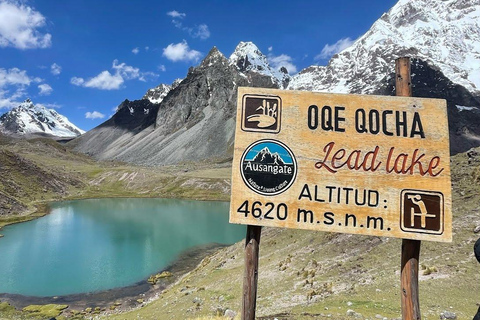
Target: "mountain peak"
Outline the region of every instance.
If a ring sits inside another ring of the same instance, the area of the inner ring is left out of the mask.
[[[142,99],[146,99],[150,101],[151,103],[158,104],[162,102],[169,92],[177,87],[183,79],[175,79],[171,85],[163,84],[163,83],[154,88],[149,89],[142,98]]]
[[[260,51],[256,45],[251,42],[245,42],[241,41],[237,46],[232,54],[229,59],[231,65],[235,65],[240,72],[251,71],[255,71],[261,73],[266,73],[270,68],[267,57]]]
[[[272,83],[280,88],[284,88],[290,79],[288,72],[284,67],[279,70],[277,70],[271,67],[266,56],[262,53],[254,43],[250,42],[245,42],[241,41],[236,47],[234,51],[229,58],[229,63],[237,68],[238,71],[245,74],[252,72],[265,76],[270,77]]]
[[[45,134],[58,137],[77,137],[85,132],[72,124],[65,116],[61,115],[52,109],[45,108],[44,106],[34,105],[30,99],[27,99],[17,107],[12,109],[0,117],[0,131],[6,134],[20,135],[31,134]]]
[[[293,77],[288,89],[293,89],[347,93],[372,93],[385,76],[393,72],[394,60],[401,56],[409,56],[413,58],[422,60],[439,69],[444,75],[455,83],[464,87],[475,95],[480,97],[480,78],[478,70],[480,66],[480,6],[478,0],[446,0],[442,1],[434,0],[401,0],[373,24],[371,28],[352,45],[333,57],[326,66],[310,68],[311,73],[303,71]]]
[[[218,50],[216,46],[214,46],[209,52],[200,65],[202,67],[207,67],[220,63],[224,65],[226,65],[228,62],[225,56]]]

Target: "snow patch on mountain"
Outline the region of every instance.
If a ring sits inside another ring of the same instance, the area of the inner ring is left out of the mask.
[[[237,46],[235,50],[229,58],[229,63],[237,68],[241,73],[254,72],[270,77],[273,83],[278,85],[279,88],[284,88],[290,79],[288,72],[284,67],[277,69],[271,67],[266,56],[260,51],[256,45],[251,42],[245,42],[241,41]]]
[[[155,104],[160,104],[170,91],[177,87],[178,85],[183,79],[176,79],[171,85],[163,84],[161,84],[154,88],[149,89],[142,98],[143,99],[147,99],[151,102]]]
[[[401,56],[408,56],[426,61],[437,68],[453,82],[462,86],[475,95],[480,97],[480,36],[480,2],[476,0],[414,0],[400,0],[397,4],[374,23],[370,30],[361,37],[351,46],[333,57],[327,66],[313,66],[303,70],[291,79],[288,89],[308,90],[347,93],[372,93],[386,76],[393,72],[394,60]]]
[[[86,132],[73,124],[64,116],[60,114],[53,109],[49,109],[42,106],[37,106],[29,99],[27,99],[17,107],[12,109],[0,117],[0,131],[5,134],[17,134],[21,135],[41,133],[59,137],[76,137]]]

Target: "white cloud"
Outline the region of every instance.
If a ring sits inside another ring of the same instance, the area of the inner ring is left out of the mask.
[[[40,107],[44,107],[48,109],[60,109],[62,106],[58,104],[54,103],[35,103],[35,105]]]
[[[142,72],[139,78],[137,79],[140,81],[145,82],[156,79],[159,75],[153,72]]]
[[[20,85],[29,86],[31,82],[35,80],[35,79],[28,76],[26,71],[25,70],[21,70],[17,68],[12,68],[7,70],[2,68],[0,68],[0,88],[1,88],[8,85]]]
[[[186,14],[185,13],[181,13],[175,10],[166,13],[173,18],[172,22],[176,28],[180,29],[187,32],[191,37],[195,38],[199,38],[203,40],[207,39],[209,38],[211,34],[207,25],[205,24],[201,24],[199,25],[194,27],[184,26],[181,20],[185,18]]]
[[[149,49],[149,46],[146,46],[145,49],[145,51],[149,51],[150,47]]]
[[[163,49],[163,56],[170,60],[174,62],[179,61],[198,61],[201,56],[200,52],[189,48],[187,43],[184,39],[183,42],[175,44],[172,43]]]
[[[21,101],[19,99],[26,96],[27,93],[26,88],[32,84],[30,83],[39,83],[43,81],[41,78],[29,76],[25,70],[21,70],[17,68],[6,69],[0,68],[0,108],[9,108],[18,106]]]
[[[156,68],[159,68],[157,69],[163,72],[167,71],[166,70],[166,69],[165,65],[160,65]]]
[[[40,84],[39,86],[38,84],[39,91],[40,89],[39,95],[50,95],[53,90],[51,86],[47,84]]]
[[[60,74],[62,70],[61,66],[57,65],[59,64],[53,63],[50,68],[51,73],[54,75],[58,75]]]
[[[122,76],[125,80],[135,79],[140,77],[140,72],[139,68],[134,68],[136,67],[129,66],[124,63],[122,63],[118,64],[118,60],[116,58],[113,62],[112,67],[115,71],[116,69],[116,74],[118,74]]]
[[[273,49],[273,48],[271,45],[269,48],[268,46],[268,50],[270,53]]]
[[[289,73],[289,74],[293,74],[297,73],[297,67],[293,64],[292,60],[294,60],[289,56],[285,54],[282,54],[278,56],[276,56],[269,54],[268,58],[270,64],[273,68],[277,70],[281,68],[281,67],[285,67]]]
[[[83,85],[85,81],[84,80],[83,78],[79,77],[72,77],[70,81],[70,83],[74,85],[79,86]]]
[[[91,88],[95,88],[103,90],[115,90],[119,89],[124,82],[122,76],[117,73],[112,75],[109,71],[102,71],[101,73],[94,77],[83,83],[82,86]]]
[[[81,86],[91,88],[95,88],[103,90],[115,90],[120,88],[124,81],[122,77],[118,74],[113,75],[108,71],[103,71],[96,76],[85,81],[82,77],[71,77],[70,83],[77,86]]]
[[[201,24],[190,32],[193,38],[199,38],[203,40],[208,39],[210,36],[210,32],[208,26],[205,24]]]
[[[135,55],[139,53],[139,51],[140,51],[138,47],[137,47],[133,49],[132,48],[132,53],[136,54]]]
[[[340,52],[349,47],[353,44],[355,40],[353,40],[348,37],[347,38],[343,38],[337,41],[335,44],[331,45],[329,44],[325,45],[320,54],[319,54],[314,58],[315,60],[326,59],[330,58],[332,55]]]
[[[94,112],[87,112],[85,113],[85,117],[88,119],[102,119],[106,116],[105,115],[97,111],[92,111]]]
[[[140,81],[147,81],[147,79],[153,79],[159,76],[152,72],[142,72],[137,68],[121,63],[116,59],[112,63],[113,74],[107,70],[103,71],[96,76],[87,80],[83,78],[79,77],[72,77],[70,81],[71,84],[78,86],[101,89],[102,90],[115,90],[120,89],[125,80],[137,79]]]
[[[181,13],[175,10],[169,12],[167,12],[167,15],[171,16],[173,18],[177,18],[182,19],[187,16],[186,15],[185,13]]]
[[[51,34],[47,33],[43,34],[36,29],[45,26],[46,20],[44,16],[39,12],[30,7],[15,1],[9,0],[0,0],[0,47],[9,47],[9,46],[20,49],[45,48],[51,46]]]

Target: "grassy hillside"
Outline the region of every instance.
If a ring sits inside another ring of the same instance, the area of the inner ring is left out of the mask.
[[[187,164],[179,166],[158,168],[134,166],[116,162],[98,162],[85,155],[77,153],[64,145],[49,139],[17,140],[0,138],[0,200],[0,226],[11,223],[24,221],[47,212],[46,203],[53,200],[98,197],[159,197],[228,200],[230,169],[223,167],[203,170],[201,165],[194,168]]]
[[[341,319],[362,318],[366,319],[401,318],[399,289],[401,240],[395,239],[293,230],[264,228],[261,241],[257,309],[257,315],[262,319]],[[473,232],[474,228],[480,224],[480,162],[470,159],[463,153],[452,159],[454,212],[454,242],[450,243],[423,242],[421,250],[420,297],[422,319],[439,319],[441,312],[448,311],[456,313],[458,319],[471,319],[476,312],[480,301],[480,267],[473,255],[473,245],[480,235]],[[191,319],[222,314],[227,308],[240,313],[243,266],[243,243],[238,243],[207,258],[193,271],[173,286],[162,293],[158,299],[126,313],[108,316],[107,319]]]
[[[399,281],[401,240],[396,239],[270,228],[264,228],[261,241],[259,283],[257,314],[260,319],[367,319],[400,318]],[[230,167],[211,168],[185,165],[160,168],[140,167],[111,162],[96,162],[86,156],[77,154],[57,143],[46,140],[1,142],[0,147],[0,164],[4,173],[0,176],[1,224],[23,219],[25,214],[39,208],[42,213],[45,201],[56,199],[129,196],[134,197],[174,197],[229,200]],[[421,250],[420,302],[423,319],[438,319],[443,311],[455,312],[458,319],[471,319],[477,310],[480,299],[480,267],[473,255],[473,245],[480,235],[473,232],[474,228],[480,225],[480,159],[469,159],[465,153],[452,158],[453,210],[454,241],[450,244],[423,242]],[[227,309],[240,314],[243,267],[243,243],[239,243],[207,257],[193,271],[182,277],[174,284],[159,294],[157,299],[136,303],[137,307],[124,312],[106,311],[98,315],[107,319],[220,319]],[[0,318],[30,318],[27,314],[19,312],[0,302]],[[16,208],[20,208],[23,215],[15,215]],[[68,308],[64,315],[73,313]]]

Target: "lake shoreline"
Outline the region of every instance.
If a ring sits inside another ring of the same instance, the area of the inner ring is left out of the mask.
[[[169,197],[147,196],[142,196],[133,194],[135,195],[129,196],[114,196],[110,195],[100,196],[102,195],[94,196],[74,196],[68,197],[61,199],[52,199],[41,202],[35,205],[36,209],[24,214],[16,216],[6,216],[4,217],[0,216],[0,232],[4,226],[12,225],[22,223],[34,220],[43,217],[47,215],[51,212],[50,204],[58,202],[62,202],[78,200],[112,199],[165,199],[180,200],[203,201],[225,202],[229,202],[231,199],[224,199],[219,197],[207,198],[175,198]],[[0,238],[4,235],[0,234]]]
[[[154,286],[147,282],[147,278],[131,285],[97,292],[72,294],[68,295],[53,297],[42,297],[28,296],[16,294],[0,293],[0,301],[9,303],[12,306],[20,310],[27,306],[32,305],[60,304],[69,306],[63,314],[70,315],[87,310],[98,308],[103,311],[108,310],[115,313],[132,309],[138,307],[151,300],[159,297],[162,291],[178,281],[197,267],[203,259],[215,253],[220,249],[226,247],[226,245],[212,243],[191,248],[181,253],[178,258],[167,267],[158,272],[167,271],[172,272],[172,276],[161,279]]]

